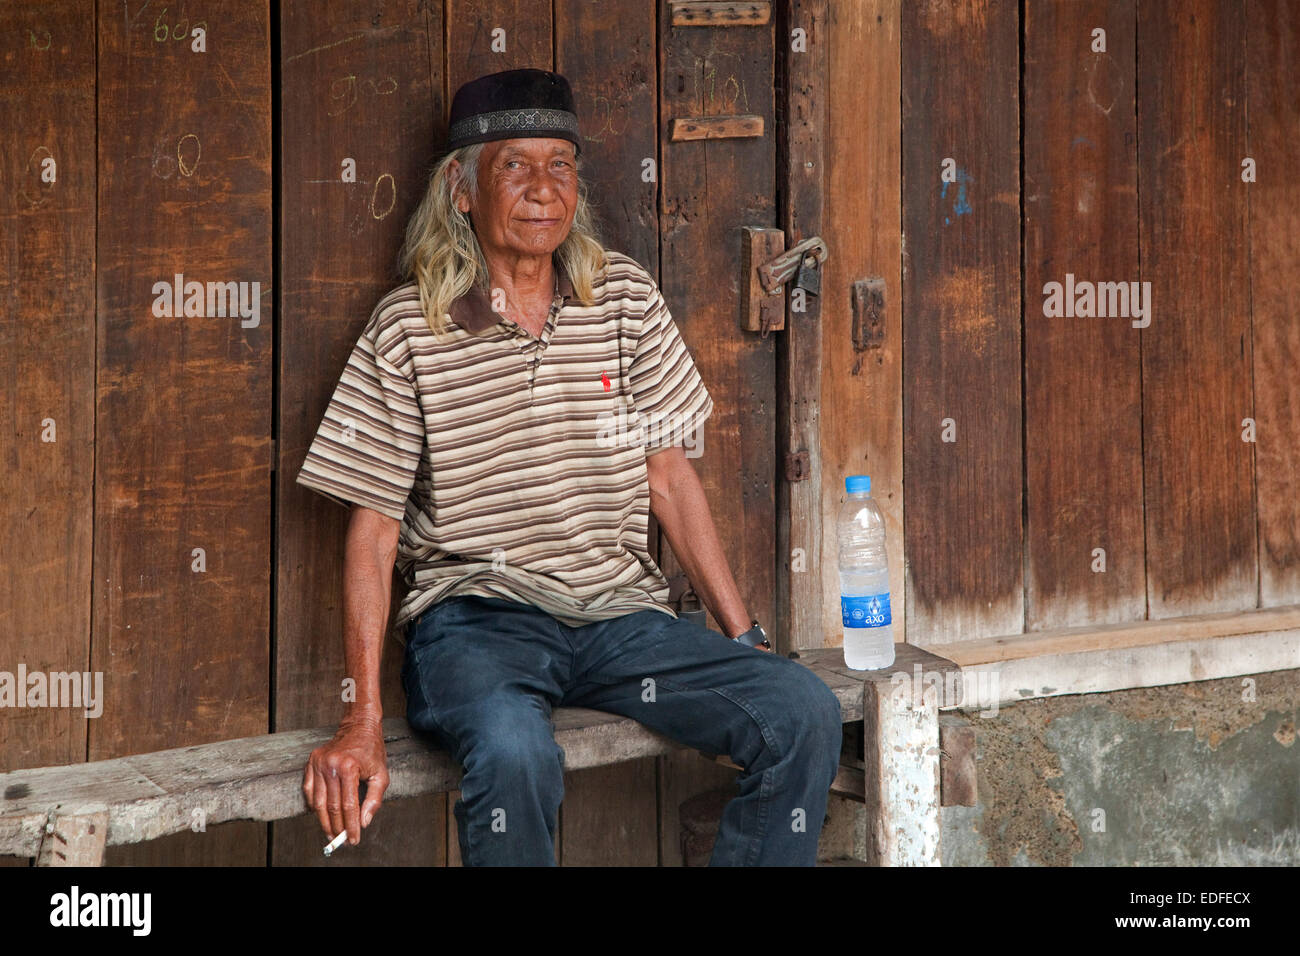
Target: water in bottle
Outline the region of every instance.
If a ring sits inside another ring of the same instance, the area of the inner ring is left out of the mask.
[[[845,478],[846,499],[841,508],[837,525],[844,653],[847,666],[858,670],[879,669],[891,666],[895,659],[893,638],[888,565],[883,517],[870,493],[870,476],[854,475]]]

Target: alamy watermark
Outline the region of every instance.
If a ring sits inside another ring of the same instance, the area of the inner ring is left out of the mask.
[[[17,672],[0,671],[0,708],[62,707],[83,708],[86,718],[97,718],[103,714],[103,672],[70,672],[54,671],[47,673],[39,671],[28,672],[25,664],[19,663]]]
[[[901,670],[891,674],[891,699],[896,706],[918,708],[932,704],[942,709],[960,707],[968,709],[981,708],[979,716],[987,718],[997,716],[1000,698],[999,689],[999,672],[993,668],[971,668],[943,673],[936,671],[925,671],[919,663],[913,665],[912,674]]]
[[[633,411],[629,416],[626,405],[621,405],[616,415],[612,412],[603,412],[597,418],[597,444],[603,448],[643,445],[654,446],[681,443],[688,458],[700,457],[703,453],[703,435],[698,417],[692,414],[684,416],[674,411],[662,416],[652,415],[644,416],[648,421],[643,421],[640,413]]]
[[[1044,302],[1043,313],[1044,317],[1099,318],[1116,317],[1131,318],[1132,328],[1147,328],[1151,322],[1151,281],[1107,282],[1076,281],[1073,273],[1066,273],[1065,282],[1048,281],[1043,287]]]
[[[183,273],[175,273],[172,282],[161,280],[153,284],[152,291],[155,297],[151,312],[157,318],[187,317],[240,317],[243,329],[259,327],[261,290],[259,281],[210,281],[205,284],[194,280],[186,281]]]

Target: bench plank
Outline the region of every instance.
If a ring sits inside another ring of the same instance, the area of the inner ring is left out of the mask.
[[[52,809],[61,817],[82,817],[108,812],[107,845],[131,844],[189,830],[199,809],[206,826],[239,819],[274,821],[307,813],[301,789],[303,771],[309,752],[334,736],[334,726],[236,739],[75,765],[22,770],[0,774],[0,855],[37,856],[48,814]],[[565,752],[565,770],[574,771],[691,749],[626,717],[587,708],[560,707],[553,710],[556,741]],[[451,756],[400,718],[388,718],[383,724],[391,780],[386,800],[458,788],[462,772]],[[837,694],[845,723],[862,719],[864,685],[873,685],[883,699],[894,674],[920,666],[927,672],[945,673],[958,666],[922,649],[899,644],[894,667],[880,671],[853,671],[846,667],[839,647],[802,650],[798,661],[813,670]]]

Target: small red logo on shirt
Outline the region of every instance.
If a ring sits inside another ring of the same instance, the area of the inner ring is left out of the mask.
[[[611,381],[606,373],[602,372],[601,380],[605,391],[608,392],[611,388]]]

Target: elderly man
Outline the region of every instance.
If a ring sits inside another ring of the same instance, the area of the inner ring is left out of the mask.
[[[554,865],[554,831],[563,791],[563,753],[553,739],[552,707],[582,706],[626,715],[690,747],[728,755],[745,770],[721,820],[711,865],[812,865],[841,745],[838,701],[823,682],[799,663],[767,652],[763,629],[747,614],[687,452],[713,405],[653,278],[630,257],[601,247],[593,232],[578,171],[579,127],[568,81],[545,70],[511,70],[461,86],[453,100],[448,147],[408,228],[400,262],[408,281],[381,299],[355,345],[297,481],[352,509],[345,545],[343,620],[347,673],[357,685],[334,739],[311,754],[303,789],[326,834],[357,843],[379,808],[388,780],[381,724],[379,665],[395,560],[411,588],[396,618],[406,637],[403,675],[409,723],[445,746],[465,770],[455,815],[465,865]],[[677,616],[666,604],[667,582],[647,550],[648,515],[651,511],[724,635]]]

